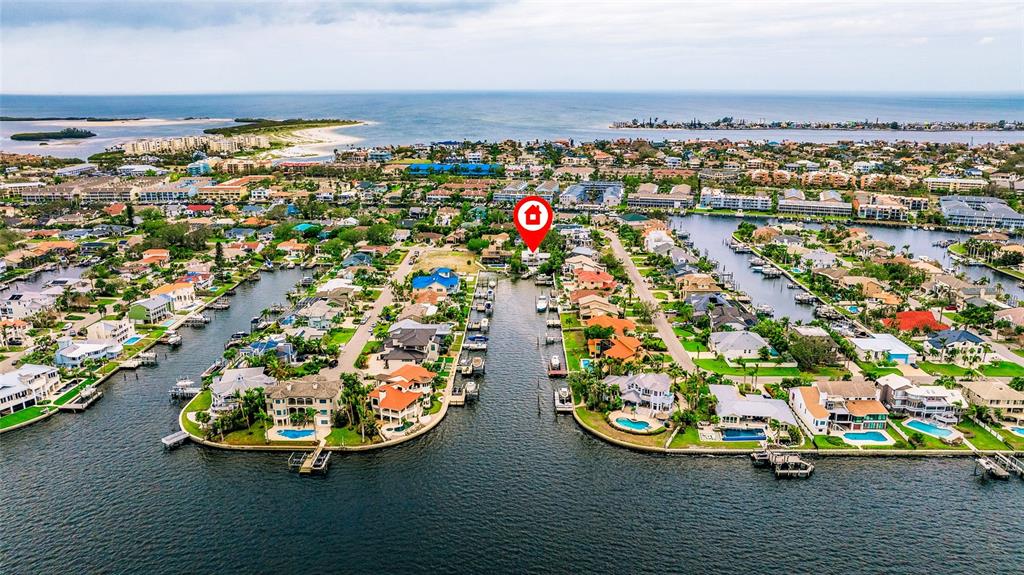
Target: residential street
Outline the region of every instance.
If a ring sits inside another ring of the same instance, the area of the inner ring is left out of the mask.
[[[666,344],[668,352],[675,362],[688,371],[696,371],[697,367],[684,348],[672,329],[664,314],[660,311],[659,302],[653,295],[629,254],[622,244],[617,234],[601,229],[601,233],[610,240],[613,251],[621,261],[634,285],[636,294],[641,300],[652,304],[659,309],[653,318],[653,323],[662,339]]]

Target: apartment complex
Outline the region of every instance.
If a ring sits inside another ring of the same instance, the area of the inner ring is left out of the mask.
[[[841,194],[833,190],[820,192],[818,200],[804,200],[802,192],[798,197],[778,199],[778,212],[787,213],[794,213],[810,215],[833,216],[849,216],[852,211],[852,204],[844,202]]]
[[[690,186],[686,184],[677,184],[666,194],[659,193],[656,184],[642,184],[637,191],[629,195],[626,201],[628,207],[635,208],[659,208],[673,210],[679,210],[693,206],[693,197]]]
[[[727,193],[720,189],[705,189],[701,195],[700,205],[704,208],[761,211],[770,211],[772,206],[772,199],[765,192],[758,192],[753,195],[749,195],[734,193]]]
[[[1014,229],[1019,228],[1024,228],[1024,216],[1012,209],[1005,201],[995,197],[952,195],[940,198],[940,208],[948,223],[955,226],[978,227],[994,227]]]
[[[269,148],[270,144],[269,137],[262,135],[241,135],[228,137],[218,136],[197,135],[170,138],[150,139],[145,139],[126,142],[122,145],[125,155],[132,156],[165,153],[186,153],[198,150],[204,150],[211,153],[235,153],[243,150]]]
[[[960,178],[938,177],[926,178],[922,181],[929,192],[938,191],[955,192],[963,192],[980,190],[985,188],[987,184],[986,180],[979,178]]]

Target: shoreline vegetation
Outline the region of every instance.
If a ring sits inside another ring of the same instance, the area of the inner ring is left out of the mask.
[[[96,137],[95,133],[90,131],[76,128],[66,128],[59,131],[43,132],[35,132],[17,133],[10,136],[10,140],[23,141],[43,141],[65,139],[82,139]]]
[[[610,129],[727,130],[768,130],[889,131],[947,132],[956,131],[1024,131],[1024,123],[1004,120],[994,121],[979,121],[891,122],[861,120],[851,121],[816,122],[778,121],[750,121],[728,117],[708,122],[695,119],[688,121],[671,121],[655,117],[644,120],[618,121],[610,124]]]
[[[259,118],[237,118],[233,121],[241,125],[205,129],[204,133],[213,135],[232,136],[246,134],[275,134],[286,131],[291,132],[305,129],[359,125],[361,121],[348,119],[296,119],[274,120]]]

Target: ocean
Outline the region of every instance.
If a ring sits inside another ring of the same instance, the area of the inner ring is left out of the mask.
[[[447,140],[537,140],[570,139],[578,141],[624,137],[664,139],[709,138],[788,140],[827,142],[839,140],[911,140],[945,142],[1024,142],[1024,132],[760,131],[610,130],[610,123],[653,116],[679,122],[695,118],[708,121],[728,116],[753,120],[808,121],[869,120],[896,121],[995,120],[1024,120],[1024,94],[870,95],[751,93],[613,93],[517,92],[383,93],[355,92],[345,93],[125,96],[52,96],[0,95],[0,115],[19,117],[76,116],[174,118],[194,117],[341,118],[369,121],[367,125],[349,128],[343,133],[360,138],[359,145],[411,144]],[[198,133],[205,127],[221,124],[133,128],[113,127],[92,128],[98,135],[75,146],[46,146],[9,140],[11,133],[56,127],[45,122],[4,122],[0,127],[0,150],[15,152],[45,152],[66,157],[87,156],[125,139]]]

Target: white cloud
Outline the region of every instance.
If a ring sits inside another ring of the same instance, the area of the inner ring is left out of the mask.
[[[0,89],[7,93],[123,93],[410,89],[551,89],[624,90],[749,89],[772,90],[1024,90],[1022,77],[996,72],[1024,66],[1021,50],[991,54],[979,47],[998,36],[1023,37],[1020,6],[1002,3],[919,3],[809,2],[588,2],[564,0],[547,2],[392,2],[383,4],[259,2],[206,3],[188,18],[173,18],[174,9],[120,9],[121,4],[74,2],[75,9],[61,10],[44,1],[5,14],[0,37]],[[979,70],[969,79],[945,73],[959,67]]]
[[[991,36],[986,36],[979,39],[978,42],[979,45],[984,45],[993,43],[995,40],[995,38]]]

